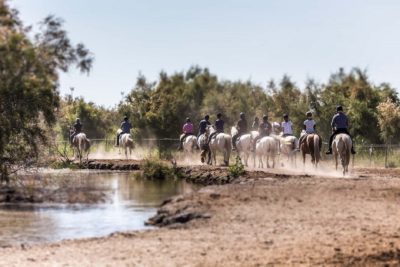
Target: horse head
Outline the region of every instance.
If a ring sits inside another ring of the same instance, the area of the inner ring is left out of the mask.
[[[281,130],[281,126],[278,122],[274,122],[272,123],[271,124],[272,127],[271,132],[274,133],[272,134],[279,135],[282,129]]]
[[[231,136],[233,136],[237,134],[238,132],[237,128],[235,127],[237,126],[232,126],[231,131]]]
[[[213,125],[209,125],[206,127],[206,131],[205,134],[207,138],[214,132],[216,131],[214,126]]]

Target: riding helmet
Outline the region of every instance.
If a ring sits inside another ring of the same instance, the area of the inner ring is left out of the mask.
[[[339,105],[336,107],[336,111],[343,111],[343,107],[340,105]]]

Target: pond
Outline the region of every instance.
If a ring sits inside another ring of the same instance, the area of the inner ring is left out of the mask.
[[[16,245],[23,243],[27,244],[55,242],[60,240],[93,237],[105,236],[114,232],[122,231],[146,229],[144,222],[156,213],[157,207],[166,199],[175,195],[191,192],[197,188],[180,180],[153,181],[140,179],[135,179],[132,173],[65,173],[56,175],[58,180],[62,179],[71,181],[77,187],[81,186],[92,190],[105,191],[109,201],[99,204],[6,204],[0,205],[0,246]]]

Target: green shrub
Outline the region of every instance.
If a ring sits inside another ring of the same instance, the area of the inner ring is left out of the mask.
[[[231,165],[230,165],[228,169],[231,176],[237,178],[235,177],[240,177],[238,176],[245,174],[245,171],[244,166],[239,156],[237,156],[236,159],[235,164]]]
[[[142,172],[141,176],[146,179],[163,180],[163,179],[174,178],[176,177],[176,172],[174,168],[169,166],[165,163],[157,159],[149,158],[151,159],[145,159],[144,163],[142,166]]]

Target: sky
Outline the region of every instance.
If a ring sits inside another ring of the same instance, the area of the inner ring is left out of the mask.
[[[326,82],[330,74],[342,67],[349,71],[353,66],[367,69],[373,83],[387,82],[400,89],[400,1],[396,0],[301,0],[204,0],[200,1],[170,0],[11,0],[10,5],[20,10],[20,17],[26,25],[35,25],[47,15],[52,14],[65,19],[65,28],[74,43],[83,42],[93,53],[96,61],[89,76],[73,71],[61,75],[60,90],[62,95],[69,93],[71,87],[75,88],[74,95],[107,107],[114,107],[122,98],[122,93],[127,94],[134,86],[140,72],[151,81],[156,80],[161,70],[170,74],[187,70],[194,65],[208,68],[222,80],[249,80],[264,87],[270,79],[280,79],[284,74],[288,75],[301,87],[307,78],[313,78],[319,82]]]

